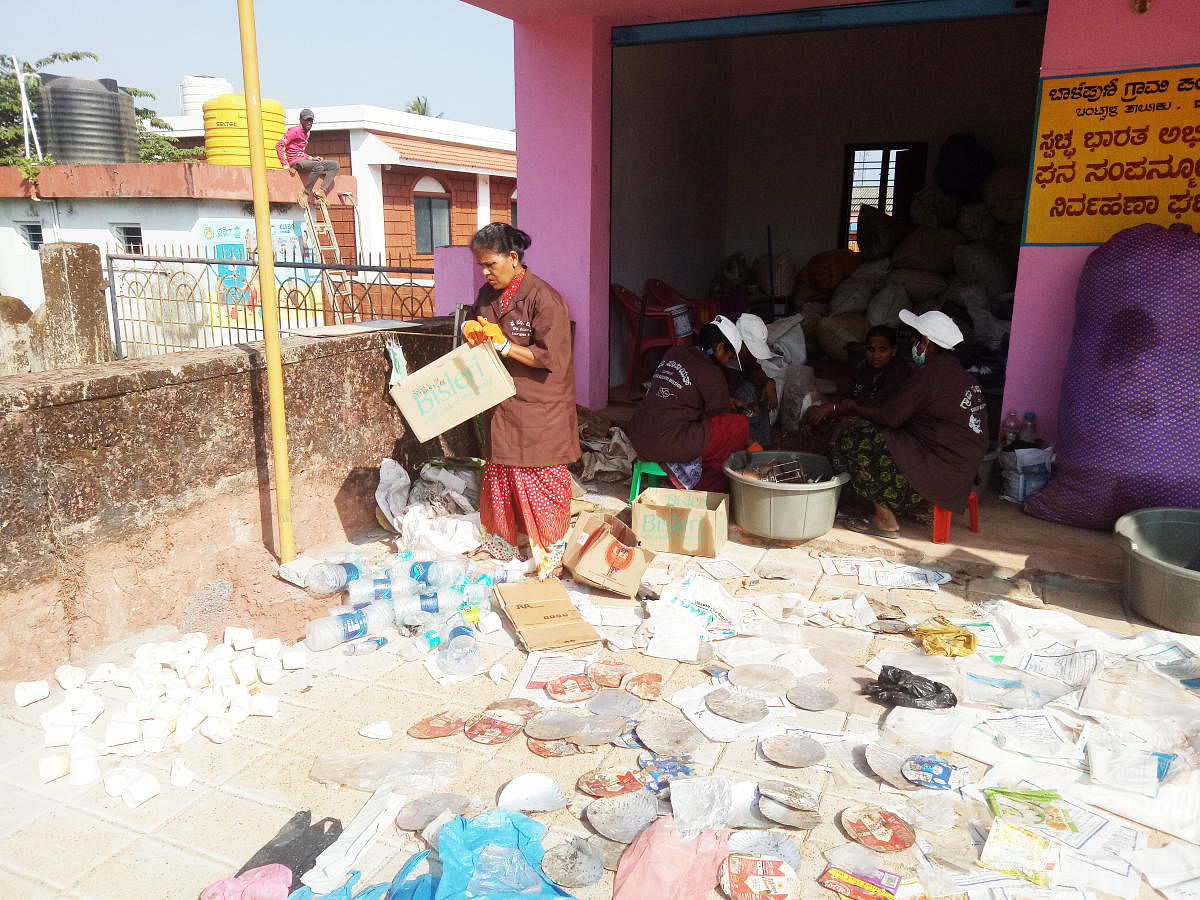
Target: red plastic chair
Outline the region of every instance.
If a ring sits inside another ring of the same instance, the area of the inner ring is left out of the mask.
[[[935,505],[932,542],[938,544],[944,544],[948,542],[952,513],[948,510],[942,508]],[[979,533],[978,497],[974,488],[969,495],[968,505],[970,530],[975,533]]]
[[[631,396],[635,384],[639,383],[643,359],[648,351],[674,346],[682,342],[675,332],[674,318],[670,313],[652,306],[622,285],[613,282],[610,286],[610,294],[620,307],[626,323],[629,348],[627,366],[627,396]]]
[[[694,326],[697,330],[714,319],[719,314],[719,305],[715,299],[694,299],[686,297],[670,285],[659,279],[652,278],[646,281],[644,290],[654,305],[665,308],[677,305],[686,305],[692,315]]]

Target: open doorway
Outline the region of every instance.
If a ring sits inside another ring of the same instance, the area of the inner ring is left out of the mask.
[[[1005,315],[1009,315],[1034,126],[1045,16],[1036,13],[934,22],[906,23],[617,46],[613,50],[612,135],[611,280],[641,296],[647,279],[659,278],[693,299],[718,295],[728,315],[748,309],[779,319],[804,312],[810,361],[846,365],[845,353],[822,345],[816,322],[829,316],[837,279],[852,262],[816,278],[806,265],[828,251],[857,249],[904,272],[909,309],[946,308],[968,332],[986,391],[997,404],[1002,388]],[[988,279],[986,313],[977,329],[959,289],[966,282],[955,266],[953,248],[959,243],[979,249],[976,261]],[[624,384],[628,330],[614,310],[610,385]],[[982,156],[992,177],[987,199],[980,180],[957,196],[933,189],[940,180],[960,188]],[[865,199],[874,199],[872,247],[863,246],[859,212]],[[851,305],[860,319],[825,343],[864,331],[868,311],[859,297]],[[902,260],[892,259],[899,243],[917,230]],[[938,162],[949,142],[958,142],[958,155]],[[870,318],[896,318],[893,309],[877,309]]]

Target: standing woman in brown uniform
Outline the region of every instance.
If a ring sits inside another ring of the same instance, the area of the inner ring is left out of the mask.
[[[472,239],[472,250],[488,283],[480,289],[472,311],[479,321],[464,323],[463,333],[472,345],[492,340],[513,380],[517,393],[490,411],[488,452],[480,501],[480,517],[486,551],[494,558],[507,561],[518,556],[519,534],[527,537],[540,580],[549,577],[560,566],[570,519],[571,478],[566,466],[580,458],[569,310],[558,292],[524,266],[523,255],[532,242],[526,233],[503,223],[492,223],[479,230]]]

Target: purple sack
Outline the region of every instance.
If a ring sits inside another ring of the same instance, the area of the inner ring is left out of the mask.
[[[1049,484],[1025,503],[1025,511],[1039,518],[1084,527],[1109,530],[1119,517],[1134,510],[1157,507],[1200,507],[1200,237],[1183,224],[1167,228],[1147,223],[1121,231],[1088,256],[1077,291],[1075,326],[1060,398],[1056,471]]]

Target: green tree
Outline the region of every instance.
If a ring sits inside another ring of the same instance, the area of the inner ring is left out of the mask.
[[[432,113],[427,97],[423,95],[419,95],[414,99],[409,101],[405,107],[405,112],[411,113],[424,116],[441,118],[443,113]]]
[[[0,53],[0,165],[29,165],[24,156],[24,140],[17,74],[13,67],[11,55]],[[149,106],[138,106],[134,103],[140,160],[150,162],[200,158],[205,154],[202,148],[182,149],[177,146],[177,140],[169,135],[152,132],[151,128],[169,131],[169,126]],[[98,55],[85,51],[55,52],[37,61],[22,62],[26,93],[35,113],[41,96],[41,81],[35,76],[48,67],[53,65],[84,60],[98,60]],[[155,99],[152,93],[136,88],[121,88],[136,99]],[[40,165],[52,164],[53,160],[45,157]]]

